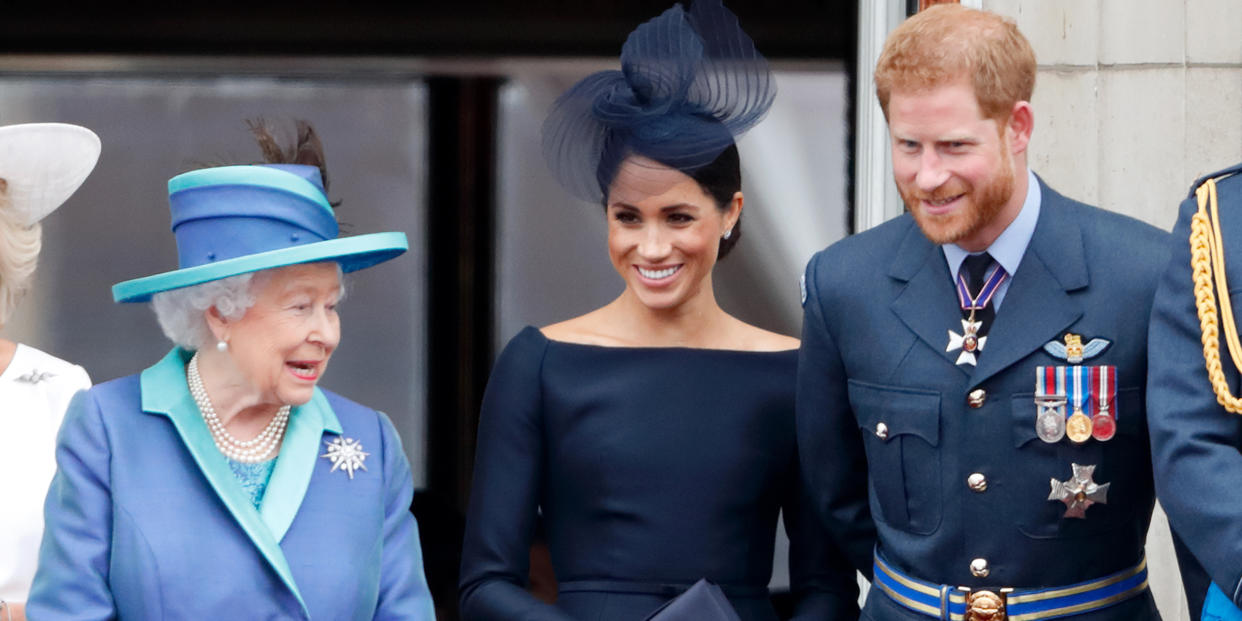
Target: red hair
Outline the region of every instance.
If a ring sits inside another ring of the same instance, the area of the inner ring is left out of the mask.
[[[1012,20],[992,13],[966,8],[958,4],[942,4],[930,7],[908,19],[889,35],[877,64],[875,75],[876,93],[886,117],[890,98],[893,90],[910,91],[928,90],[964,78],[971,80],[978,103],[985,117],[1002,121],[1007,119],[1014,103],[1031,100],[1037,67],[1033,49]]]

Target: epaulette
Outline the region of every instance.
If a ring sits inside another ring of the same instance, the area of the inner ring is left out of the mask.
[[[1188,198],[1194,198],[1196,194],[1196,190],[1209,179],[1219,179],[1233,175],[1242,172],[1242,162],[1224,169],[1202,176],[1194,181],[1189,191]]]

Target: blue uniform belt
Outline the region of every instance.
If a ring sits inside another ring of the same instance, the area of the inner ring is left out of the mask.
[[[1036,621],[1089,612],[1122,602],[1145,591],[1148,587],[1146,558],[1135,566],[1102,578],[1060,587],[1023,589],[1007,588],[983,589],[934,584],[905,575],[886,562],[876,553],[874,560],[874,585],[895,602],[913,611],[947,621],[969,621],[974,617],[968,612],[977,601],[985,607],[993,607],[997,600],[1004,614],[993,618],[1015,621]]]

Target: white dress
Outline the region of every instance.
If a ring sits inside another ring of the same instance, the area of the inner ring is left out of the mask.
[[[69,402],[75,393],[90,387],[90,379],[84,369],[28,346],[18,344],[11,363],[0,375],[0,599],[25,602],[34,575],[43,527],[43,509],[45,497],[55,470],[54,454],[56,435]]]

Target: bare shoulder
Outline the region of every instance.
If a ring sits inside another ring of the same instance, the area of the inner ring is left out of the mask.
[[[541,333],[550,340],[589,345],[615,346],[620,344],[615,337],[608,335],[604,329],[607,324],[605,317],[605,309],[598,309],[586,314],[540,328]]]
[[[798,349],[800,345],[799,339],[760,328],[735,319],[734,333],[737,345],[736,349],[751,351],[762,351],[771,352]]]

